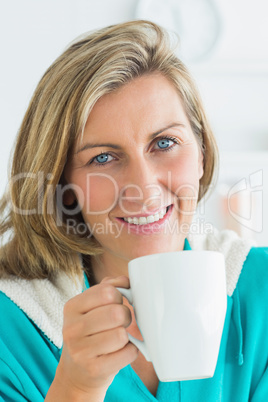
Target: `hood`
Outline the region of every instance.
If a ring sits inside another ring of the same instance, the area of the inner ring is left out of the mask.
[[[60,349],[62,345],[63,308],[65,303],[70,299],[83,291],[85,287],[85,283],[77,278],[76,282],[65,274],[60,272],[52,280],[44,279],[26,280],[12,276],[6,279],[0,279],[0,290],[4,293],[29,317],[54,345]],[[249,251],[253,244],[247,241],[242,240],[232,231],[217,232],[203,235],[192,235],[188,238],[190,245],[193,250],[209,250],[223,252],[226,263],[227,293],[231,297],[234,291],[245,260]],[[242,341],[243,337],[242,330],[240,312],[239,295],[234,296],[234,308],[236,312],[236,320],[238,332],[240,349],[242,355]]]

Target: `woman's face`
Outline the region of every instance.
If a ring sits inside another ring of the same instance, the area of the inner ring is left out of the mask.
[[[77,142],[74,153],[66,168],[65,177],[68,183],[73,185],[74,194],[81,208],[85,222],[104,250],[101,261],[118,273],[125,273],[126,262],[131,259],[148,254],[180,250],[183,246],[196,204],[200,179],[203,173],[203,162],[201,152],[187,118],[181,101],[173,85],[161,74],[152,74],[137,78],[115,92],[104,96],[96,103],[88,119],[82,141]]]

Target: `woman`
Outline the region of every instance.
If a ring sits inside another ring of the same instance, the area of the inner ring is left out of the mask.
[[[0,346],[0,395],[4,401],[172,401],[183,400],[222,401],[263,401],[268,395],[267,359],[268,355],[267,322],[264,318],[267,299],[267,250],[255,249],[230,232],[190,237],[190,225],[197,202],[204,196],[213,178],[217,159],[217,149],[196,88],[186,68],[174,54],[165,32],[155,24],[145,21],[134,21],[106,28],[88,35],[71,45],[55,62],[43,76],[29,105],[18,136],[14,154],[9,193],[1,202],[2,221],[1,234],[9,235],[1,249],[0,307],[1,311]],[[142,339],[131,307],[115,287],[129,287],[127,262],[135,257],[166,251],[182,250],[191,248],[221,250],[226,256],[228,304],[225,324],[217,367],[213,379],[165,383],[159,382],[153,367],[128,339],[127,332]]]

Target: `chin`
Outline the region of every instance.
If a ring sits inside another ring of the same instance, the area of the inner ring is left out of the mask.
[[[148,255],[161,253],[178,251],[183,249],[184,241],[184,239],[181,248],[180,245],[181,242],[177,242],[173,247],[167,242],[166,241],[164,245],[159,246],[145,247],[147,248],[141,247],[136,250],[132,250],[130,260],[136,258]]]

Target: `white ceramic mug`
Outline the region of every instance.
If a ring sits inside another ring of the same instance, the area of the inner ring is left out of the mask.
[[[138,347],[148,361],[152,362],[157,375],[160,381],[178,381],[213,377],[217,361],[227,306],[226,279],[224,258],[221,253],[212,251],[180,251],[149,255],[131,260],[128,265],[130,282],[130,289],[118,288],[134,307],[135,316],[144,341],[140,341],[129,335],[129,339]]]

